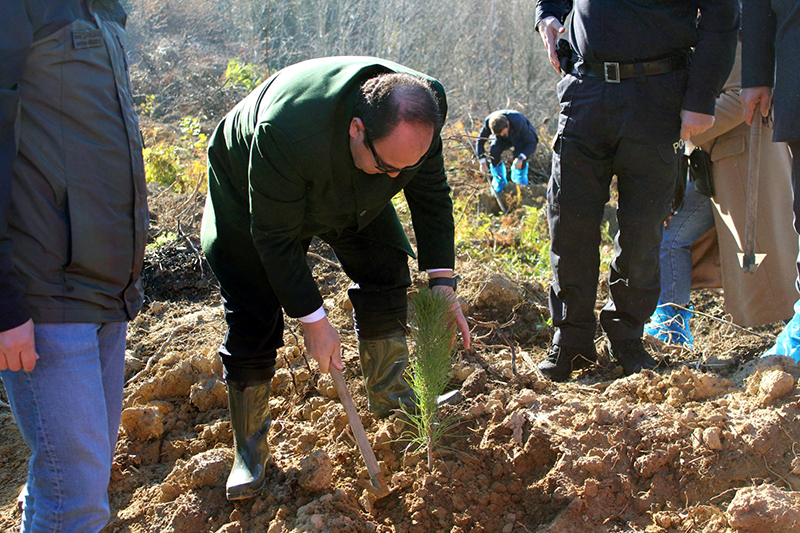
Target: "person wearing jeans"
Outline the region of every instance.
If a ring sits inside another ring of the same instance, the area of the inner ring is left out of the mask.
[[[688,182],[686,188],[683,205],[680,210],[671,217],[664,231],[661,246],[661,293],[658,306],[645,327],[645,332],[669,342],[691,346],[694,339],[687,324],[692,313],[689,307],[692,267],[692,244],[715,226],[710,199],[696,192],[693,182]],[[671,303],[677,304],[681,307],[673,307]]]
[[[125,45],[125,11],[113,0],[23,0],[4,3],[0,27],[0,178],[0,375],[16,422],[31,453],[27,482],[22,497],[22,532],[70,532],[95,533],[104,527],[110,516],[107,491],[122,407],[126,326],[143,305],[141,279],[148,222],[142,144],[127,68]]]
[[[736,324],[747,327],[757,326],[783,320],[792,315],[792,306],[796,298],[794,262],[797,254],[797,241],[791,225],[791,189],[790,178],[791,160],[786,143],[761,142],[759,154],[760,175],[758,197],[756,235],[757,252],[767,254],[754,273],[743,272],[739,260],[745,240],[747,190],[750,144],[750,128],[745,124],[739,97],[741,74],[740,52],[723,90],[716,100],[716,120],[712,129],[691,139],[711,158],[711,177],[714,191],[713,198],[699,194],[692,180],[687,183],[683,204],[666,223],[660,248],[661,266],[661,288],[659,303],[644,331],[667,342],[692,346],[692,337],[689,322],[693,314],[689,307],[694,262],[696,272],[710,275],[696,275],[695,285],[723,287],[726,312]],[[718,244],[719,267],[707,255],[693,260],[694,243],[712,228],[716,229],[711,240],[712,246]],[[765,125],[761,137],[769,138],[773,129]]]
[[[31,449],[31,471],[36,473],[33,480],[29,479],[23,493],[23,531],[97,531],[105,525],[110,514],[107,490],[121,413],[124,370],[124,355],[126,331],[126,322],[102,323],[44,323],[35,325],[35,344],[39,358],[33,372],[2,371],[3,383],[12,402],[13,413],[25,441]]]

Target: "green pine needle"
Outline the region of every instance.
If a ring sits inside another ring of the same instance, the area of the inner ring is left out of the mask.
[[[445,416],[437,412],[437,400],[446,390],[450,380],[456,344],[456,326],[452,318],[450,309],[452,304],[443,294],[426,289],[422,289],[410,299],[414,312],[411,334],[415,347],[414,353],[410,360],[408,381],[416,397],[416,413],[405,412],[414,431],[403,434],[403,440],[407,440],[418,449],[427,448],[428,466],[432,468],[433,451],[459,422],[456,417],[449,415]]]

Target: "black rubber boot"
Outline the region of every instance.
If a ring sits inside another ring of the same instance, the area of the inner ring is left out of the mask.
[[[538,365],[539,370],[547,377],[553,381],[562,382],[567,381],[573,370],[576,370],[589,367],[597,361],[597,355],[594,343],[583,347],[573,347],[561,346],[553,344],[551,346],[546,359]]]
[[[228,382],[229,409],[234,438],[234,462],[226,483],[226,496],[228,500],[237,500],[250,498],[259,495],[266,482],[266,466],[271,456],[271,453],[267,437],[271,422],[269,407],[269,399],[272,381],[252,385],[247,385],[242,383]]]
[[[656,368],[659,364],[647,351],[644,347],[641,338],[632,339],[614,340],[610,341],[612,354],[622,367],[626,375],[631,375],[642,370],[651,370]]]
[[[415,395],[404,377],[405,371],[408,364],[409,354],[405,335],[401,335],[388,338],[372,340],[359,339],[359,354],[368,400],[369,408],[375,417],[380,418],[388,416],[402,405],[412,412],[416,409]],[[461,398],[460,391],[456,390],[440,396],[437,400],[438,404],[458,402]]]

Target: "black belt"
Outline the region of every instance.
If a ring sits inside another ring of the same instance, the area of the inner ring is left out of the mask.
[[[607,83],[618,83],[622,80],[640,76],[652,76],[682,70],[689,68],[690,58],[688,53],[681,54],[655,60],[631,63],[607,62],[594,64],[582,63],[573,69],[573,74],[577,73],[584,76],[603,78]]]

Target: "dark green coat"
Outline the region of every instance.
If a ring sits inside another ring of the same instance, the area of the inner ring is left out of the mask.
[[[425,163],[419,168],[392,178],[384,174],[367,174],[355,167],[350,150],[348,130],[359,85],[368,78],[383,72],[405,72],[430,80],[438,96],[443,119],[446,114],[446,99],[440,82],[397,64],[372,57],[335,57],[310,60],[280,70],[241,102],[221,121],[209,145],[209,189],[203,221],[202,244],[206,255],[226,294],[238,301],[258,301],[272,288],[285,312],[292,317],[305,316],[322,306],[322,300],[307,264],[302,242],[314,236],[335,236],[344,231],[356,231],[367,238],[397,246],[413,256],[413,251],[391,204],[391,198],[403,189],[410,209],[418,248],[419,269],[454,267],[454,229],[450,191],[444,172],[440,132],[436,131]]]
[[[0,332],[17,327],[31,318],[37,323],[100,323],[132,320],[143,304],[141,280],[148,223],[142,143],[127,67],[126,53],[125,12],[119,2],[94,0],[3,0],[0,21]]]

